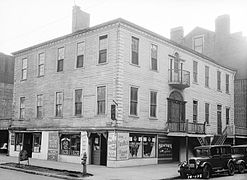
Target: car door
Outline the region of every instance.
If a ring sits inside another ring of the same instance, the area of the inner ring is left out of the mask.
[[[211,154],[212,156],[210,160],[212,162],[210,162],[212,166],[213,169],[217,169],[221,167],[221,158],[220,154],[221,155],[220,151],[220,147],[212,147],[211,150]]]

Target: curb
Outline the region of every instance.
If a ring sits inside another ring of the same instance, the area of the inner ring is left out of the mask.
[[[170,180],[179,179],[181,177],[179,176],[175,176],[173,177],[165,178],[159,180]]]
[[[0,168],[12,170],[14,170],[26,173],[32,174],[45,176],[59,178],[69,180],[81,180],[84,178],[80,177],[72,177],[60,175],[48,173],[35,171],[31,170],[22,169],[13,167],[5,166],[1,164],[0,163]]]

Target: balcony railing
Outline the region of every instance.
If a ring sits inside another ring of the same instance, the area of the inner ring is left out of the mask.
[[[235,135],[243,136],[247,136],[247,128],[245,127],[241,127],[235,126]]]
[[[168,122],[168,126],[169,132],[181,132],[193,134],[205,134],[205,124],[201,123],[181,122]]]
[[[189,87],[190,85],[190,72],[188,71],[183,70],[179,69],[170,69],[168,70],[169,72],[169,85],[173,86],[174,87],[179,89],[183,89]]]

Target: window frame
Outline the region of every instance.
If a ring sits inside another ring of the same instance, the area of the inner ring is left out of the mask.
[[[197,85],[198,81],[198,62],[197,61],[193,61],[193,83],[196,83]]]
[[[32,153],[40,153],[41,151],[42,143],[41,145],[42,141],[42,133],[40,132],[36,132],[34,133],[33,134],[33,142]],[[36,149],[35,144],[35,136],[39,138],[38,145],[38,146]]]
[[[151,54],[150,58],[151,70],[154,71],[158,71],[158,45],[152,43],[151,46],[150,50]],[[155,56],[157,57],[153,57],[154,53],[153,55],[153,49],[155,49],[156,47]],[[154,69],[153,62],[156,62],[156,66]]]
[[[20,98],[20,112],[19,117],[20,119],[24,119],[25,117],[25,101],[27,99],[23,96],[21,97]]]
[[[203,53],[204,51],[204,35],[197,35],[199,36],[194,36],[193,39],[193,50],[199,53]],[[200,45],[196,45],[196,40],[197,40],[200,39],[202,40],[202,43]],[[196,50],[199,48],[202,50],[200,51]]]
[[[217,70],[217,91],[221,91],[221,71]]]
[[[108,49],[109,43],[108,34],[103,34],[105,35],[100,35],[98,39],[99,44],[98,47],[99,48],[98,53],[98,65],[105,64],[108,62],[108,51],[109,47]],[[106,48],[103,49],[103,47],[101,47],[101,43],[102,41],[100,40],[105,40],[106,42]],[[102,61],[101,63],[101,57],[105,57],[105,61]],[[100,56],[104,54],[105,54],[105,56]]]
[[[59,91],[55,92],[55,116],[56,118],[60,118],[63,117],[63,107],[64,97],[64,93],[62,91]],[[59,105],[57,101],[58,101],[57,96],[58,98],[58,93],[61,93],[62,98],[61,101],[62,101]],[[61,107],[61,113],[59,116],[58,111],[58,107]]]
[[[158,100],[158,92],[153,90],[151,90],[149,94],[150,98],[148,99],[150,100],[149,107],[149,118],[155,119],[159,116],[157,114]],[[155,103],[152,103],[152,93],[154,93],[155,97]],[[155,116],[152,116],[152,107],[155,107],[155,111],[154,112]]]
[[[225,109],[226,117],[225,115],[226,119],[226,125],[229,125],[230,123],[230,107],[226,107]]]
[[[80,41],[82,42],[77,42],[76,47],[77,47],[76,52],[76,62],[75,67],[76,69],[80,68],[84,68],[85,53],[85,41]],[[80,49],[79,48],[80,43],[82,46],[82,52],[79,52]],[[80,67],[79,64],[80,66],[79,60],[81,60],[80,58],[82,58],[82,65]]]
[[[209,66],[205,65],[205,87],[209,88],[209,75],[210,77],[209,73],[210,71]]]
[[[64,47],[59,47],[57,51],[58,55],[57,56],[57,72],[62,72],[64,70],[64,66],[65,52],[65,47],[63,46]],[[60,50],[63,49],[63,54],[60,54]],[[59,57],[62,56],[62,58]],[[60,65],[61,62],[62,65]]]
[[[99,115],[97,116],[104,115],[107,113],[107,89],[106,85],[98,85],[96,88],[96,108],[97,106],[96,110],[96,114]],[[104,99],[100,100],[98,99],[99,93],[98,95],[98,90],[99,88],[103,88],[104,86],[105,90]],[[104,112],[99,112],[99,104],[100,102],[104,102]]]
[[[21,151],[23,147],[24,137],[24,133],[16,132],[15,134],[15,138],[14,151],[16,151],[20,152]],[[17,139],[19,139],[19,135],[21,136],[20,140],[21,138],[21,142],[17,144]],[[19,151],[18,149],[17,151],[17,145],[21,146],[20,147]]]
[[[198,121],[198,103],[199,105],[198,100],[193,100],[193,123],[197,123]]]
[[[229,94],[230,90],[230,75],[228,74],[227,73],[225,77],[226,79],[226,93]]]
[[[36,115],[37,119],[42,119],[43,117],[43,94],[38,94],[37,97],[37,103],[36,110],[37,114],[36,112],[37,115],[37,117]],[[41,114],[39,117],[39,109],[41,109]],[[40,103],[39,101],[40,99]]]
[[[44,74],[45,68],[44,70],[45,66],[45,53],[43,52],[42,52],[38,54],[38,77],[40,77],[44,76]],[[42,55],[44,56],[43,59],[43,63],[40,62],[41,58],[41,54]],[[43,71],[41,71],[41,67],[43,67]],[[40,73],[43,72],[43,74]]]
[[[78,88],[74,90],[74,115],[77,116],[82,116],[83,114],[83,106],[82,108],[83,102],[83,90],[80,88]],[[77,102],[76,93],[77,91],[81,91],[81,94],[80,101]],[[77,113],[77,106],[79,103],[81,108],[80,109],[81,113]]]
[[[139,91],[139,87],[134,86],[130,86],[130,90],[129,99],[130,97],[129,102],[129,115],[131,116],[138,117],[139,115],[139,93],[138,95]],[[136,100],[132,100],[131,97],[132,91],[131,93],[132,88],[138,89],[137,90],[137,96]],[[133,103],[136,104],[136,108],[134,109],[136,109],[136,113],[135,114],[131,114],[132,110],[131,111],[132,107],[131,109]]]
[[[209,124],[210,110],[210,104],[206,102],[205,105],[205,123],[208,124]]]
[[[136,37],[132,36],[131,37],[131,55],[130,53],[131,57],[131,61],[130,62],[132,65],[139,66],[139,51],[140,47],[139,49],[140,43],[140,39]],[[134,45],[133,40],[136,40],[137,42],[137,52],[134,51],[133,47]],[[134,63],[133,59],[134,61],[133,57],[134,59],[133,53],[136,53],[137,60],[136,61],[138,62]]]
[[[59,153],[60,155],[71,156],[76,156],[74,157],[80,156],[81,151],[81,147],[80,149],[82,142],[81,137],[81,133],[69,133],[61,132],[59,135]],[[69,147],[68,152],[68,154],[63,153],[62,150],[63,152],[62,146],[63,148],[62,143],[62,139],[60,139],[64,136],[67,136],[71,138],[67,138],[71,140],[69,141],[72,142],[72,136],[79,136],[79,138],[78,138],[80,142],[79,144],[78,153],[79,154],[75,154],[71,153],[74,151],[70,148],[72,147],[71,143],[67,145],[69,146],[68,149]]]
[[[25,58],[22,58],[22,65],[21,76],[21,80],[26,80],[27,78],[27,70],[28,64],[28,60],[25,56]],[[26,61],[26,63],[23,62]],[[24,76],[25,73],[25,78]],[[25,68],[24,66],[25,64]]]

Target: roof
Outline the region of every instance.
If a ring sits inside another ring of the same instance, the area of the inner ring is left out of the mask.
[[[80,34],[92,31],[103,27],[106,26],[118,23],[126,24],[127,25],[142,31],[153,36],[162,40],[172,45],[182,49],[191,53],[197,56],[207,60],[216,64],[223,67],[233,71],[237,71],[236,70],[229,67],[223,65],[217,62],[211,58],[195,51],[189,48],[175,42],[163,36],[153,32],[140,26],[121,18],[117,18],[117,19],[112,20],[95,26],[81,30],[53,39],[36,45],[11,53],[14,55],[15,55],[34,49],[48,44],[54,42],[62,40]]]

